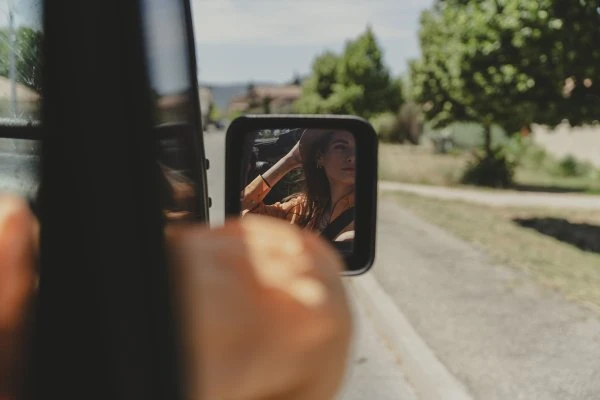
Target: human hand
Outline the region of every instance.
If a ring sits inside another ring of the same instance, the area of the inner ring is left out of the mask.
[[[26,202],[15,197],[5,195],[0,197],[0,398],[13,396],[22,378],[25,340],[29,311],[35,291],[37,276],[35,264],[38,251],[39,235],[39,226],[35,217],[31,212]]]
[[[199,384],[191,390],[200,398],[251,399],[330,399],[341,383],[349,350],[351,325],[349,309],[339,275],[342,265],[338,255],[317,237],[267,217],[250,217],[242,222],[233,221],[215,232],[196,226],[174,224],[167,227],[168,246],[180,302],[185,330],[185,345],[188,350],[190,382]],[[0,396],[13,395],[20,378],[28,311],[36,286],[35,262],[38,249],[39,225],[25,203],[13,198],[0,198],[0,349]]]
[[[339,274],[343,266],[338,254],[314,234],[302,231],[286,223],[266,217],[250,216],[242,220],[231,220],[222,228],[211,231],[206,228],[174,225],[166,228],[176,291],[183,311],[185,354],[189,356],[189,381],[196,398],[243,400],[274,399],[293,399],[331,400],[343,379],[350,345],[351,315]]]

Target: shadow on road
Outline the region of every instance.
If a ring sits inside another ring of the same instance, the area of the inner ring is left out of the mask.
[[[511,189],[519,191],[529,192],[552,193],[590,193],[590,188],[585,186],[573,187],[552,186],[536,185],[523,185],[515,184]]]
[[[600,226],[582,223],[572,223],[564,219],[554,218],[529,218],[527,219],[513,219],[513,222],[523,227],[533,229],[541,233],[577,247],[582,250],[596,253],[600,253]]]

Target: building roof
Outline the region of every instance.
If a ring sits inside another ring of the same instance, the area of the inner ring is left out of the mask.
[[[231,100],[228,107],[229,111],[246,111],[252,103],[262,103],[262,100],[269,99],[271,106],[276,107],[276,108],[283,105],[288,105],[298,99],[302,93],[302,87],[297,85],[283,85],[279,86],[273,85],[265,86],[255,86],[248,90],[246,94],[242,95],[234,96]]]
[[[279,99],[283,98],[288,99],[296,99],[301,96],[302,92],[302,87],[297,85],[283,85],[281,86],[258,86],[254,87],[249,95],[253,97]]]

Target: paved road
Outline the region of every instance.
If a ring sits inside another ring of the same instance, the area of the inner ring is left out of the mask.
[[[600,210],[600,196],[581,194],[546,193],[528,192],[506,191],[496,191],[445,187],[402,183],[397,182],[379,181],[379,189],[386,191],[395,191],[411,193],[429,197],[433,197],[442,199],[459,200],[493,206],[542,207],[548,208],[587,209]]]
[[[586,399],[600,399],[600,318],[594,313],[567,301],[556,293],[535,283],[524,273],[495,263],[486,254],[404,210],[391,199],[382,196],[379,206],[377,265],[372,271],[377,280],[440,360],[467,388],[475,399],[538,399],[551,400]]]
[[[355,343],[346,381],[338,400],[362,400],[366,399],[385,400],[416,399],[411,387],[407,382],[401,370],[401,365],[384,342],[373,323],[360,304],[354,302],[355,328]],[[208,173],[209,192],[213,200],[213,206],[211,210],[211,222],[214,227],[222,224],[224,211],[223,207],[224,185],[224,132],[210,132],[205,135],[205,145],[207,156],[210,160],[211,167]]]

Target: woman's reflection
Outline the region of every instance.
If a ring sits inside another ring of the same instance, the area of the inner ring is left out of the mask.
[[[311,129],[304,132],[298,143],[284,156],[263,174],[259,174],[243,191],[242,200],[242,215],[249,213],[261,214],[287,220],[302,227],[320,232],[324,236],[334,242],[352,242],[354,235],[354,212],[355,190],[355,140],[353,134],[345,131],[315,130]],[[302,191],[273,204],[265,204],[263,200],[275,185],[289,173],[299,167],[303,167],[304,187]]]

